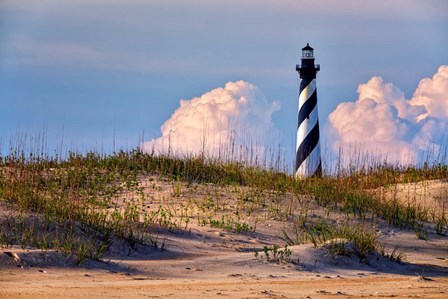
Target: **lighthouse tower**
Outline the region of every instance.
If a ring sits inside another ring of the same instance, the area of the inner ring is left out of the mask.
[[[317,99],[316,74],[320,69],[320,65],[315,64],[313,49],[308,43],[302,50],[301,65],[296,65],[296,69],[299,73],[301,78],[298,108],[298,121],[297,138],[296,155],[295,174],[297,178],[302,178],[316,176],[320,176],[322,171],[319,138],[319,129]]]

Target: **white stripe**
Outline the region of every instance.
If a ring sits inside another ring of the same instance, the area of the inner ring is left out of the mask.
[[[300,125],[297,131],[297,139],[296,152],[303,141],[308,135],[313,128],[314,128],[318,121],[318,110],[317,105],[316,105],[310,114],[308,119],[305,119]]]
[[[319,165],[321,161],[320,154],[320,146],[319,141],[309,156],[305,159],[297,170],[295,176],[298,178],[303,178],[312,176],[317,170]]]
[[[300,109],[303,105],[315,91],[316,89],[316,81],[314,78],[300,93],[299,97],[299,101],[298,110],[300,110]]]

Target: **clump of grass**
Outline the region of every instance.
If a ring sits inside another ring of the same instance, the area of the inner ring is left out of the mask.
[[[355,251],[360,260],[364,260],[368,253],[375,251],[379,237],[375,231],[372,228],[365,225],[358,224],[354,225],[347,222],[340,224],[328,221],[322,218],[318,218],[317,220],[311,219],[304,220],[295,223],[292,236],[285,230],[283,230],[283,238],[288,245],[297,245],[311,243],[316,247],[329,241],[330,241],[330,253],[344,253],[345,247],[345,240],[353,243]]]
[[[220,219],[215,219],[209,218],[207,223],[211,226],[209,227],[219,228],[230,231],[233,230],[237,233],[239,234],[243,232],[255,232],[256,228],[255,226],[252,226],[242,221],[240,217],[238,215],[236,220],[232,217],[227,215],[223,215]]]
[[[444,207],[440,213],[440,216],[433,215],[433,220],[435,223],[435,230],[437,235],[445,235],[448,230],[448,220],[445,215],[445,210]]]
[[[287,245],[283,248],[281,248],[277,245],[272,245],[274,246],[264,246],[263,250],[263,254],[261,256],[256,250],[254,253],[255,258],[260,261],[264,261],[278,263],[283,263],[288,262],[290,257],[292,253],[292,251]]]
[[[401,249],[399,245],[394,246],[394,248],[389,252],[387,252],[382,244],[379,244],[378,249],[379,253],[383,256],[394,262],[401,263],[399,264],[403,263],[406,257],[405,253]]]

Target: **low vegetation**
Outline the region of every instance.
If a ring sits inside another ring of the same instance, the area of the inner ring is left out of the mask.
[[[242,234],[256,233],[258,224],[268,221],[280,221],[284,223],[283,237],[286,245],[311,243],[317,246],[331,240],[346,240],[354,243],[361,261],[370,251],[381,251],[375,226],[378,221],[385,221],[388,225],[415,230],[416,238],[427,239],[430,233],[447,234],[448,222],[444,205],[433,208],[422,205],[410,194],[406,201],[390,190],[401,184],[411,184],[448,177],[448,166],[440,163],[418,167],[401,167],[378,163],[374,166],[351,167],[316,178],[297,180],[291,175],[273,168],[256,166],[234,161],[222,161],[201,156],[180,158],[144,154],[137,150],[104,155],[94,152],[85,154],[69,153],[66,158],[31,152],[27,154],[22,150],[12,150],[9,154],[0,158],[0,203],[3,207],[0,217],[0,245],[6,247],[17,245],[26,248],[52,249],[76,256],[79,264],[87,258],[99,259],[114,245],[124,246],[130,253],[141,245],[162,249],[165,245],[163,238],[157,237],[163,232],[190,231],[192,223]],[[265,249],[266,259],[281,260],[290,254],[289,249],[280,250],[278,245]],[[336,242],[333,246],[334,253],[343,254],[344,246]],[[402,255],[394,251],[389,255],[392,260],[401,260]]]

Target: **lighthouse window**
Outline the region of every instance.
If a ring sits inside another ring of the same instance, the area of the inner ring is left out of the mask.
[[[305,58],[312,58],[313,56],[313,52],[309,50],[304,50],[302,54],[302,57]]]

